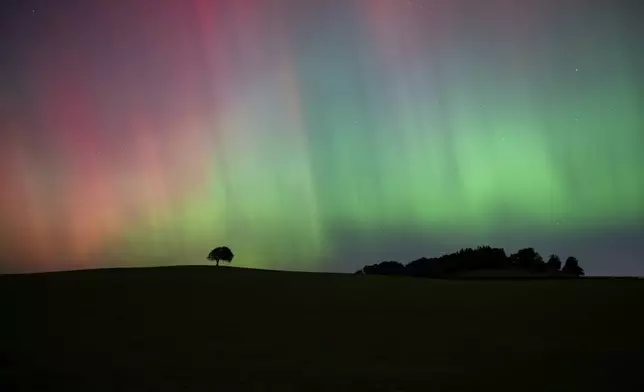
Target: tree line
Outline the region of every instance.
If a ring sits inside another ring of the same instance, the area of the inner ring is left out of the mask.
[[[580,267],[578,259],[570,255],[562,265],[561,257],[552,254],[546,262],[534,248],[524,248],[508,256],[503,248],[493,248],[489,246],[480,246],[476,248],[466,248],[453,253],[434,258],[420,258],[405,265],[397,261],[388,261],[366,266],[356,272],[356,274],[376,275],[391,275],[425,277],[454,277],[471,275],[476,276],[476,271],[504,271],[510,274],[523,275],[537,275],[555,277],[578,277],[584,275],[584,270]]]

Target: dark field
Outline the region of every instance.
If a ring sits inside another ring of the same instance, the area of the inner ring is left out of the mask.
[[[263,271],[222,267],[172,267],[164,268],[104,270],[0,277],[2,316],[0,390],[123,391],[320,391],[437,391],[448,390],[569,391],[644,391],[644,281],[607,279],[463,281]]]

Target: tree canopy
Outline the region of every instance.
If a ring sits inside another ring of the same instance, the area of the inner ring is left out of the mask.
[[[232,262],[234,255],[232,251],[226,246],[221,246],[223,247],[218,247],[213,249],[208,255],[207,259],[215,262],[218,267],[220,261]]]
[[[577,258],[571,256],[567,258],[564,265],[562,269],[562,273],[569,275],[578,276],[584,276],[585,274],[584,270],[579,265]]]

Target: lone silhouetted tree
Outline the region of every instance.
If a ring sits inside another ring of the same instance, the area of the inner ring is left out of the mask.
[[[549,257],[549,259],[547,263],[547,269],[550,271],[559,271],[561,268],[562,264],[561,259],[556,255],[554,254]]]
[[[577,258],[571,256],[567,258],[563,267],[561,271],[565,274],[577,276],[584,276],[585,274],[584,270],[580,267]]]
[[[224,247],[218,247],[212,250],[208,255],[208,260],[215,261],[218,267],[220,261],[226,261],[230,263],[234,257],[234,255],[231,250],[227,247],[223,246]]]

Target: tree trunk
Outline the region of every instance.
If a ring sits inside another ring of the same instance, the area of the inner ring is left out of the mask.
[[[217,268],[219,265],[219,261],[217,258],[216,263]]]

